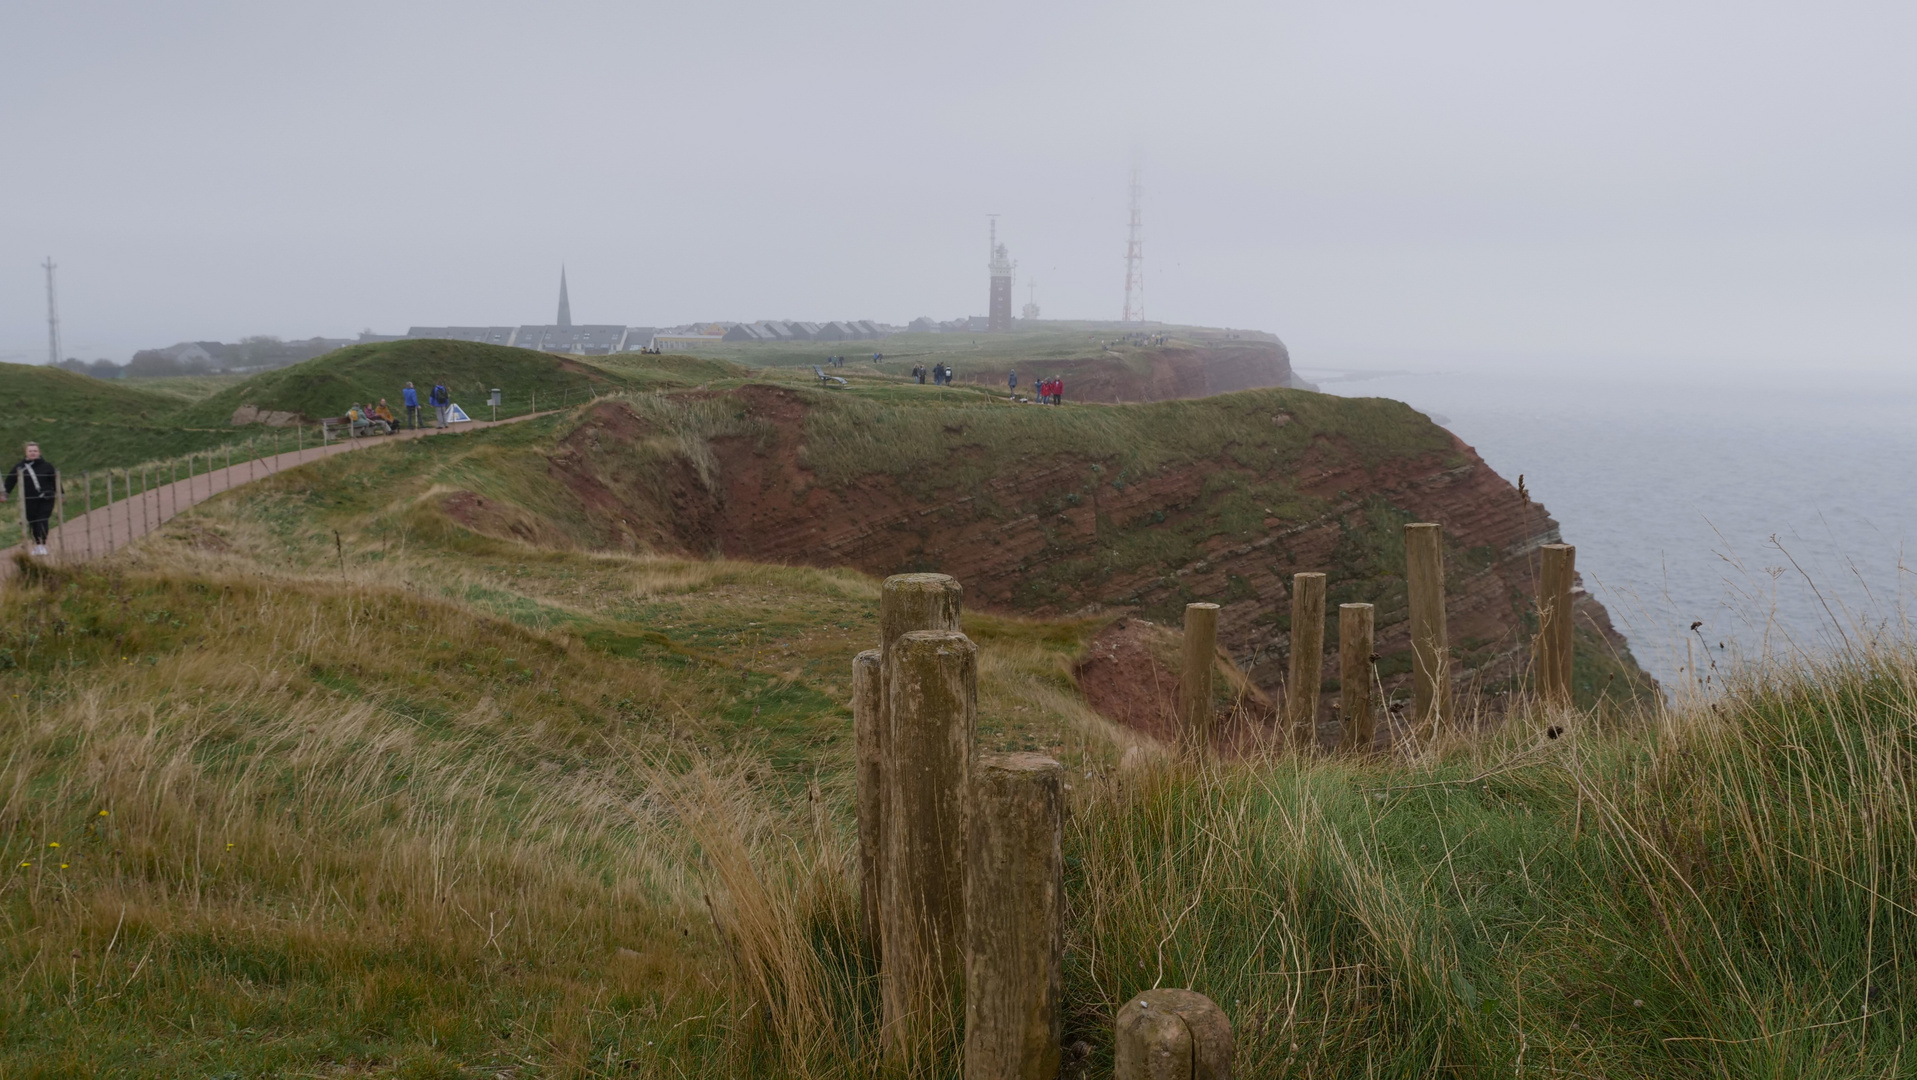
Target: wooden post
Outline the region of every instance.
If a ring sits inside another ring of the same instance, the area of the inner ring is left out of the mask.
[[[1353,752],[1365,752],[1371,749],[1374,737],[1374,708],[1372,697],[1374,638],[1374,605],[1361,603],[1339,605],[1339,650],[1341,697],[1341,749]]]
[[[59,528],[59,558],[62,564],[67,563],[67,550],[65,528],[66,521],[64,509],[65,505],[66,477],[56,469],[56,511]]]
[[[1560,544],[1543,545],[1540,583],[1537,682],[1541,698],[1548,706],[1569,707],[1573,701],[1571,684],[1573,652],[1572,591],[1575,551],[1572,545]]]
[[[888,845],[886,827],[890,804],[887,788],[893,764],[889,748],[889,694],[886,683],[887,659],[895,642],[907,632],[926,630],[959,631],[962,609],[962,587],[948,575],[923,573],[890,576],[882,586],[880,614],[880,648],[877,660],[877,707],[863,723],[858,717],[855,699],[855,757],[861,764],[856,776],[861,856],[862,905],[873,914],[871,945],[883,958],[884,936],[876,915],[886,895],[884,881]],[[868,864],[864,860],[866,842],[872,843],[873,861]],[[860,675],[855,657],[855,694]],[[870,771],[863,766],[868,760],[876,764]]]
[[[152,533],[154,526],[148,511],[149,496],[152,490],[150,479],[150,465],[142,464],[142,488],[141,493],[142,527],[143,533]]]
[[[883,681],[882,651],[868,649],[854,656],[852,673],[856,774],[857,829],[860,873],[861,929],[867,944],[877,955],[880,943],[881,868],[883,863],[883,740],[881,732]]]
[[[965,1080],[1056,1077],[1060,1068],[1063,937],[1063,766],[1038,752],[980,756],[973,768],[965,847]]]
[[[1181,753],[1193,757],[1203,757],[1211,749],[1213,720],[1213,673],[1216,645],[1216,630],[1219,605],[1212,603],[1187,604],[1185,614],[1179,703],[1178,732]]]
[[[886,856],[883,872],[881,1001],[883,1012],[881,1041],[886,1059],[909,1064],[929,1053],[943,1019],[957,1021],[951,1010],[963,976],[964,900],[963,830],[976,723],[976,646],[957,631],[912,631],[901,636],[887,653],[885,678],[888,701]]]
[[[1114,1080],[1229,1080],[1234,1052],[1234,1038],[1228,1018],[1211,999],[1187,989],[1154,989],[1135,996],[1119,1009],[1115,1024]]]
[[[1290,640],[1290,666],[1286,697],[1291,744],[1302,751],[1317,747],[1317,717],[1322,679],[1325,611],[1326,576],[1322,573],[1297,573],[1293,580]]]
[[[90,470],[83,471],[84,495],[86,510],[83,519],[86,523],[87,556],[90,560],[94,556],[93,543],[93,521],[91,517],[92,506],[91,497],[91,483]]]
[[[1405,526],[1409,612],[1414,681],[1414,723],[1431,734],[1451,719],[1448,642],[1445,607],[1441,525],[1430,523],[1413,523]]]

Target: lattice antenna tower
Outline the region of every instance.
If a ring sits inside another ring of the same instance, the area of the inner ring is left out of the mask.
[[[1144,280],[1142,242],[1142,188],[1139,169],[1135,166],[1130,172],[1129,197],[1129,225],[1126,261],[1125,299],[1122,322],[1143,322],[1145,317],[1144,300]]]
[[[48,313],[47,317],[49,337],[49,364],[56,365],[62,360],[55,278],[57,265],[49,255],[43,264],[46,275],[46,286]]]

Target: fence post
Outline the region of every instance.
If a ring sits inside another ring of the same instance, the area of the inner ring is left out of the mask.
[[[884,852],[882,826],[883,817],[884,773],[883,741],[880,726],[883,715],[883,653],[879,650],[864,650],[853,659],[853,706],[856,768],[856,800],[862,935],[875,955],[880,955],[880,922],[881,870]]]
[[[886,1059],[905,1064],[928,1059],[941,1029],[955,1021],[953,996],[962,987],[964,912],[963,828],[976,721],[976,646],[957,631],[912,631],[901,636],[886,654],[889,734],[887,857],[883,872],[881,1001],[883,1010],[881,1041]]]
[[[1135,996],[1119,1009],[1115,1022],[1113,1080],[1229,1080],[1234,1052],[1234,1039],[1229,1021],[1220,1007],[1203,995],[1184,989],[1153,989]]]
[[[1186,605],[1179,701],[1178,736],[1181,754],[1194,758],[1204,756],[1211,749],[1213,720],[1213,673],[1219,605],[1212,603],[1193,603]]]
[[[1323,667],[1326,577],[1323,573],[1296,573],[1293,580],[1290,637],[1290,664],[1286,698],[1291,744],[1300,750],[1316,749],[1317,743],[1317,723]]]
[[[1341,748],[1348,751],[1363,752],[1370,750],[1374,737],[1374,707],[1372,699],[1374,636],[1374,605],[1365,603],[1339,605],[1339,635]]]
[[[65,475],[56,469],[56,511],[59,524],[59,559],[64,564],[67,560],[67,550],[65,528],[66,520],[64,510],[65,503],[66,479]]]
[[[26,507],[27,497],[27,489],[24,482],[19,486],[17,500],[22,536],[21,548],[22,552],[28,555],[32,555],[33,543],[30,525]],[[22,475],[21,480],[26,480]]]
[[[1575,547],[1560,543],[1543,545],[1540,585],[1537,682],[1545,704],[1568,708],[1572,702],[1571,682],[1573,653],[1572,588],[1574,573]]]
[[[1063,766],[1038,752],[981,755],[974,766],[965,840],[965,1080],[1056,1077],[1060,1067],[1063,936]]]
[[[1433,523],[1412,523],[1405,526],[1409,612],[1414,681],[1414,724],[1431,735],[1451,720],[1448,636],[1446,625],[1441,525]]]
[[[888,577],[882,587],[880,614],[880,649],[877,658],[877,707],[863,724],[855,717],[855,756],[859,762],[857,803],[860,815],[859,832],[862,848],[861,881],[862,895],[871,897],[869,908],[874,916],[872,946],[883,957],[883,934],[876,916],[886,894],[884,880],[888,846],[887,825],[890,804],[887,792],[894,763],[889,747],[889,695],[886,682],[887,660],[895,643],[904,633],[921,630],[961,630],[962,588],[956,580],[943,574],[905,574]],[[863,861],[864,844],[869,840],[875,857],[869,865]],[[862,765],[869,760],[877,764],[870,771]],[[859,674],[855,658],[855,687]]]

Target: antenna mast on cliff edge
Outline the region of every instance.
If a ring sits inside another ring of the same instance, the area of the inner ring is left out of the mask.
[[[1144,322],[1144,283],[1142,247],[1142,189],[1139,169],[1135,166],[1130,172],[1130,213],[1126,263],[1125,299],[1122,322]]]
[[[49,365],[57,365],[62,360],[55,283],[55,272],[57,265],[49,255],[43,265],[46,275],[49,339]]]

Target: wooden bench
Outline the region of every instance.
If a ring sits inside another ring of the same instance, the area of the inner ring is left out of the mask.
[[[344,415],[322,418],[320,422],[323,433],[323,440],[329,442],[335,437],[341,436],[354,438],[372,434],[391,434],[398,429],[396,425],[388,426],[384,420],[373,419],[363,422],[366,430],[362,432],[353,432],[353,426]]]

